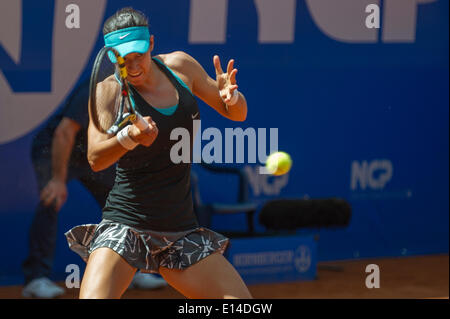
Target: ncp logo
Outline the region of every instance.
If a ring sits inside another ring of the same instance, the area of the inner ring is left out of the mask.
[[[362,190],[365,190],[367,188],[378,190],[383,189],[386,185],[392,178],[393,174],[393,165],[391,161],[387,159],[377,159],[370,161],[364,160],[361,162],[357,161],[353,161],[351,167],[351,189],[355,191],[358,187]]]
[[[35,1],[17,0],[4,2],[0,15],[0,83],[0,144],[11,141],[25,134],[38,125],[54,111],[74,86],[90,56],[98,36],[98,31],[103,18],[107,0],[90,1],[72,0],[65,0],[45,1],[36,6]],[[66,8],[74,3],[79,7],[82,22],[80,28],[66,28],[66,22],[67,15]]]
[[[246,165],[244,168],[245,173],[248,177],[249,185],[253,192],[254,196],[259,196],[263,195],[268,196],[278,196],[283,188],[287,186],[289,179],[289,173],[279,176],[274,176],[267,174],[260,174],[260,166],[256,166]]]
[[[305,245],[301,245],[296,249],[294,257],[294,264],[296,269],[299,273],[303,273],[307,271],[308,271],[309,267],[310,269],[312,256],[311,255],[311,251],[309,247]]]

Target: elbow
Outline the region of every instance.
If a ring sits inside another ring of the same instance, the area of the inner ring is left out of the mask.
[[[241,112],[233,117],[233,121],[240,122],[244,122],[246,120],[247,116],[247,110],[243,111],[245,112]]]
[[[247,112],[246,112],[240,116],[237,120],[237,121],[242,122],[244,122],[246,120],[247,116]]]
[[[101,170],[97,163],[91,160],[89,160],[89,164],[91,168],[92,171],[95,172],[99,172]]]
[[[97,172],[102,171],[100,170],[104,169],[102,162],[102,158],[93,144],[88,142],[87,149],[87,160],[92,171]]]
[[[238,112],[237,116],[235,121],[242,122],[244,122],[246,120],[247,116],[248,108],[247,109],[247,104],[244,98],[244,103],[242,107],[241,108],[240,112]]]
[[[88,153],[87,159],[92,171],[94,172],[98,172],[106,169],[112,165],[113,163],[104,158],[103,159],[100,157],[93,154],[90,154]]]
[[[97,165],[92,162],[89,162],[91,169],[94,172],[98,172],[102,170],[102,168],[101,168]]]
[[[244,117],[245,118],[241,117],[240,117],[238,118],[233,118],[232,120],[236,122],[244,122],[246,118]]]
[[[88,158],[87,156],[88,162],[89,164],[92,170],[92,171],[97,172],[101,171],[103,169],[99,162],[98,158],[95,157],[95,156],[88,154]]]

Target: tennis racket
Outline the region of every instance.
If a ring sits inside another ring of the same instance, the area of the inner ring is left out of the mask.
[[[115,135],[123,127],[130,122],[136,125],[140,131],[144,131],[148,129],[149,125],[135,109],[135,104],[127,79],[127,72],[124,59],[113,47],[103,47],[99,52],[95,60],[90,80],[90,85],[89,110],[93,123],[97,129],[103,133]],[[111,53],[115,56],[117,63],[112,63],[109,56]],[[100,90],[100,83],[106,81],[107,85]]]

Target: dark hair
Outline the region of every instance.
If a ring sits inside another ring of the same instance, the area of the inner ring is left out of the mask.
[[[148,20],[146,16],[141,12],[130,7],[126,7],[119,10],[113,15],[106,20],[103,27],[103,34],[105,35],[111,32],[125,28],[131,27],[142,26],[148,26]]]

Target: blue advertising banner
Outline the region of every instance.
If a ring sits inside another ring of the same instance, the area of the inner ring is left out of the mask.
[[[155,37],[154,55],[181,50],[195,58],[210,76],[214,77],[213,55],[219,55],[223,67],[233,58],[238,71],[237,82],[249,105],[246,122],[232,122],[198,99],[201,117],[201,129],[197,134],[197,147],[202,155],[209,153],[213,145],[221,145],[221,153],[213,154],[218,163],[244,169],[249,179],[250,198],[261,208],[268,200],[284,198],[320,198],[339,197],[347,200],[353,208],[349,227],[333,229],[319,228],[320,240],[317,250],[317,261],[372,257],[448,253],[449,233],[449,67],[448,58],[449,2],[445,0],[187,0],[171,0],[155,2],[133,0],[126,3],[149,16],[151,34]],[[31,155],[32,139],[64,105],[67,98],[77,85],[89,77],[96,54],[103,45],[102,28],[104,21],[125,4],[121,0],[84,1],[80,0],[9,0],[2,3],[0,27],[0,220],[4,226],[1,237],[6,244],[0,253],[0,284],[22,281],[22,264],[29,250],[28,234],[39,200],[38,181]],[[69,180],[68,198],[58,215],[58,227],[54,266],[54,278],[64,278],[67,264],[82,264],[81,259],[69,250],[63,234],[74,225],[100,222],[102,209],[79,180]],[[205,171],[195,163],[192,168],[198,173],[200,193],[204,202],[235,203],[238,190],[237,180],[232,175],[219,175]],[[294,164],[288,174],[278,176],[260,174],[259,169],[269,151],[271,138],[277,141],[277,148],[290,154]],[[211,228],[245,232],[247,226],[245,214],[214,216]],[[255,230],[262,233],[267,230],[258,221],[258,211],[254,218]],[[235,153],[224,152],[228,144]],[[230,132],[237,133],[227,141]]]
[[[312,280],[316,279],[317,267],[317,242],[313,236],[275,236],[271,237],[245,238],[236,238],[231,240],[225,256],[233,265],[247,284],[286,282],[305,280]]]

